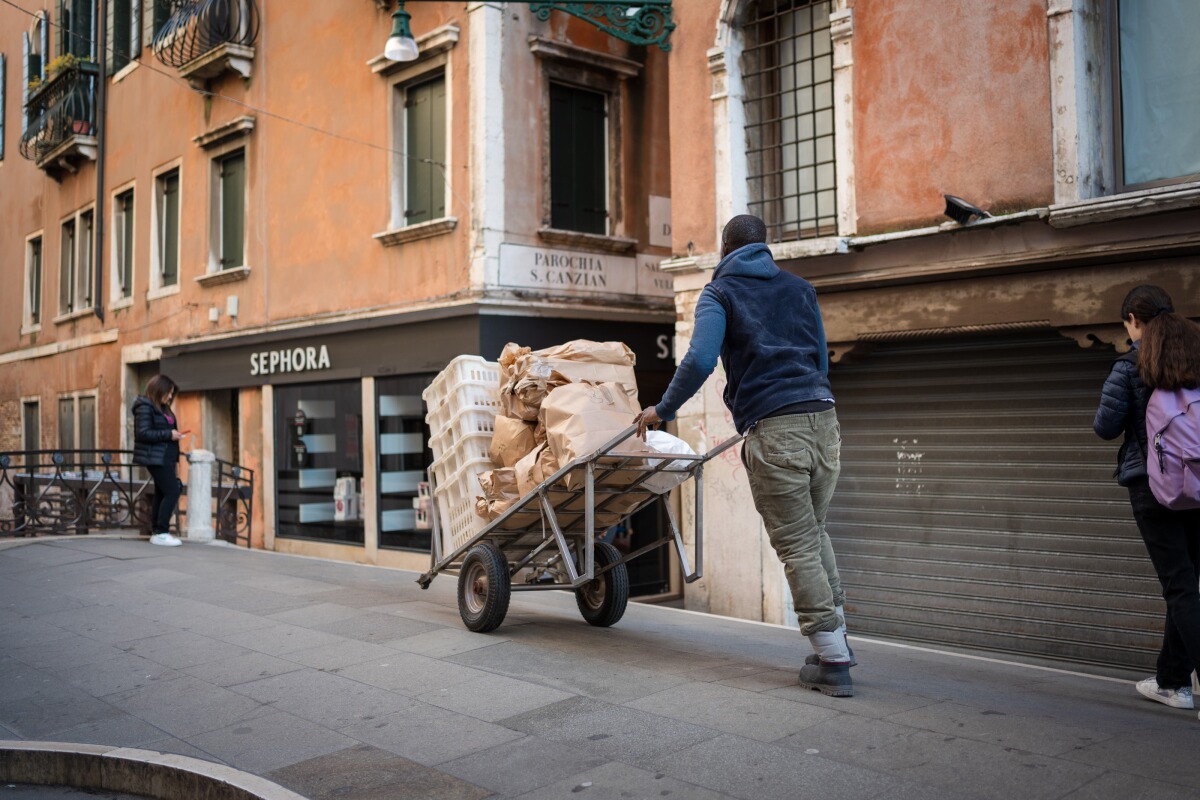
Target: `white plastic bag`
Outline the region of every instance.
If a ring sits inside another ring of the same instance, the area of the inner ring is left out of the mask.
[[[650,490],[659,494],[665,494],[685,481],[689,474],[687,470],[695,462],[682,460],[670,461],[667,466],[645,481],[643,485]],[[676,455],[695,455],[694,450],[682,439],[659,430],[649,430],[646,435],[646,444],[653,450],[660,453]],[[653,468],[658,466],[662,459],[647,458],[646,462],[649,467]]]

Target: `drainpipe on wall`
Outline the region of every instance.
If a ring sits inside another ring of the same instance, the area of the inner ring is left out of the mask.
[[[93,254],[94,273],[93,310],[99,321],[104,322],[103,292],[104,236],[104,219],[105,199],[104,195],[106,136],[106,98],[108,81],[107,62],[107,0],[99,0],[96,6],[95,27],[97,33],[99,70],[96,103],[96,118],[98,127],[97,148],[97,196],[95,210],[95,244]]]

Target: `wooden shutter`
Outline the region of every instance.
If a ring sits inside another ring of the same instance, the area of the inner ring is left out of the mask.
[[[23,441],[24,449],[29,451],[41,449],[40,434],[40,403],[36,401],[23,403]]]
[[[117,266],[122,297],[132,297],[133,271],[134,219],[134,192],[130,190],[118,196],[118,207],[120,215],[120,222],[116,231],[119,259]]]
[[[408,88],[406,92],[405,114],[406,136],[406,194],[405,225],[411,225],[445,216],[445,179],[442,169],[429,161],[444,163],[446,147],[445,104],[445,78],[439,78]]]
[[[58,411],[58,447],[62,450],[75,449],[75,399],[69,398],[59,398]]]
[[[78,449],[83,450],[93,450],[97,448],[96,435],[96,396],[83,396],[78,399],[79,426]]]
[[[30,241],[29,262],[29,298],[30,308],[29,323],[35,325],[40,323],[42,271],[42,239],[38,237]]]
[[[160,178],[160,255],[161,282],[163,286],[175,285],[178,278],[179,202],[179,174],[176,169]]]
[[[221,226],[220,269],[229,269],[244,265],[245,169],[245,160],[244,151],[239,151],[222,159],[220,163],[221,207],[220,212]]]
[[[50,26],[49,21],[48,12],[42,11],[40,15],[39,27],[40,31],[40,53],[37,54],[37,75],[40,79],[44,79],[46,67],[50,59],[49,42],[49,32]],[[61,12],[61,0],[60,2],[60,14]]]
[[[22,80],[21,84],[22,94],[21,131],[23,137],[28,130],[28,114],[27,110],[29,90],[28,86],[31,80],[31,44],[28,33],[24,33],[22,44]]]
[[[551,220],[552,227],[598,234],[607,234],[607,165],[605,96],[599,93],[556,84],[550,86],[551,110],[550,132]]]
[[[0,53],[0,161],[4,158],[6,90],[6,56]]]
[[[77,237],[80,250],[80,257],[76,266],[78,285],[76,292],[77,308],[82,308],[92,304],[92,298],[94,267],[94,212],[88,211],[80,215],[80,226]]]
[[[142,0],[127,0],[130,4],[130,59],[139,59],[143,45],[142,28]]]
[[[55,18],[57,22],[57,41],[54,55],[62,55],[68,53],[68,34],[70,23],[70,9],[66,0],[56,0],[56,9]],[[48,51],[44,51],[43,56],[46,62],[52,60]]]
[[[69,220],[63,224],[61,231],[59,288],[60,312],[65,313],[74,310],[72,293],[75,279],[75,220]]]

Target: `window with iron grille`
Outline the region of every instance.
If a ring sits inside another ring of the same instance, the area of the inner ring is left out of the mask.
[[[837,234],[836,172],[834,138],[833,53],[830,25],[831,0],[758,0],[748,7],[744,21],[746,35],[742,67],[744,77],[749,195],[748,211],[766,221],[769,241],[786,241]]]

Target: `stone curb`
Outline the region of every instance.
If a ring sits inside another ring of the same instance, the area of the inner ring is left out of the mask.
[[[222,765],[185,756],[132,748],[70,743],[0,740],[0,781],[40,785],[62,785],[78,788],[121,792],[168,800],[305,800],[303,796],[258,776]]]

